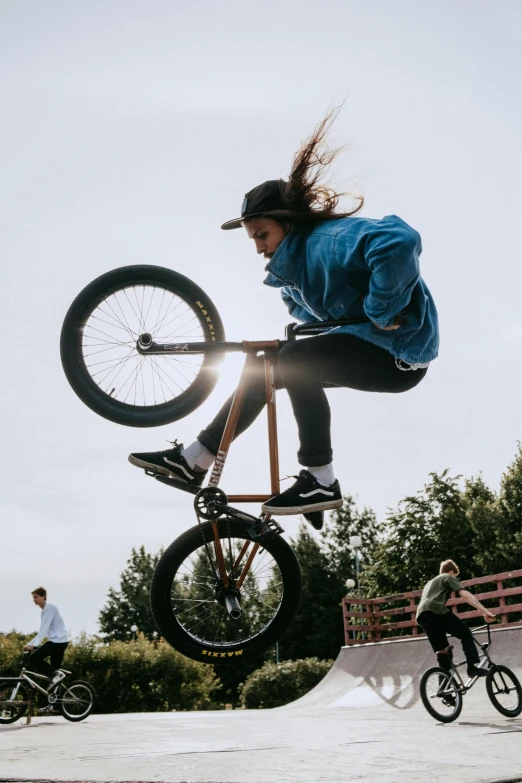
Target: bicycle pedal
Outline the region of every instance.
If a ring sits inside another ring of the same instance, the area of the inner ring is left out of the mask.
[[[284,529],[272,518],[268,519],[261,519],[247,529],[248,531],[253,541],[258,541],[269,540],[283,533]]]
[[[160,482],[179,490],[195,495],[199,492],[200,488],[191,485],[186,482],[174,479],[162,474],[157,473],[151,470],[145,469],[146,476],[147,475],[154,478]]]

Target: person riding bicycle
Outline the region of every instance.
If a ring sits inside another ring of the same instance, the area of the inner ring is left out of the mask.
[[[69,640],[69,636],[62,617],[57,607],[47,601],[47,590],[42,587],[37,587],[32,593],[34,603],[42,609],[42,614],[39,632],[29,643],[25,645],[24,650],[31,651],[31,664],[36,664],[40,671],[51,679],[49,689],[54,688],[66,675],[60,669]],[[50,658],[50,664],[44,659]],[[43,645],[44,638],[48,639]]]
[[[452,647],[447,644],[446,634],[451,634],[460,640],[467,663],[467,672],[469,676],[486,676],[487,670],[477,668],[480,659],[470,628],[455,614],[448,609],[445,605],[452,592],[465,599],[469,604],[483,613],[484,619],[488,622],[495,619],[495,614],[483,606],[479,600],[463,587],[458,580],[459,568],[452,559],[441,562],[438,576],[429,581],[423,589],[416,615],[417,622],[425,632],[441,667],[449,671],[452,663]]]
[[[343,387],[369,392],[400,393],[411,390],[421,382],[438,353],[438,321],[434,301],[418,270],[422,239],[416,231],[394,214],[380,219],[353,217],[363,205],[363,197],[351,212],[335,212],[340,194],[320,183],[321,176],[339,150],[329,151],[325,145],[326,135],[339,110],[328,113],[294,157],[289,180],[269,180],[253,188],[245,195],[240,217],[225,222],[221,229],[228,230],[244,226],[258,253],[267,260],[265,284],[278,290],[293,319],[309,324],[360,317],[363,323],[344,325],[306,339],[286,342],[279,352],[274,386],[287,389],[298,426],[300,446],[297,457],[302,469],[294,485],[264,503],[261,510],[267,514],[288,515],[342,507],[342,491],[334,473],[330,429],[330,409],[324,388]],[[131,453],[128,459],[133,465],[160,473],[199,487],[215,460],[231,404],[231,396],[214,419],[186,449],[175,441],[172,448],[157,452]],[[251,374],[235,437],[250,427],[266,403],[263,359],[259,356],[257,369]]]

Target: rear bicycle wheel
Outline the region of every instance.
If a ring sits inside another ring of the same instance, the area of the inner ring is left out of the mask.
[[[223,357],[215,354],[142,355],[137,350],[136,344],[140,334],[149,333],[155,342],[164,343],[214,342],[224,340],[224,331],[219,314],[212,302],[202,289],[183,275],[159,266],[137,265],[119,268],[98,277],[77,296],[66,315],[61,331],[60,346],[62,364],[69,383],[83,402],[101,416],[119,424],[136,427],[153,427],[176,421],[196,409],[210,394],[217,380],[216,368]]]
[[[252,539],[248,523],[235,519],[223,518],[215,521],[230,584],[226,588],[219,574],[211,522],[203,523],[187,531],[170,545],[159,561],[151,585],[151,608],[158,630],[169,644],[187,657],[206,663],[231,664],[262,652],[277,641],[289,626],[298,608],[301,590],[301,578],[299,566],[293,550],[280,535],[260,544]]]
[[[29,696],[26,687],[20,683],[5,682],[0,681],[0,724],[12,724],[25,715],[29,704]]]
[[[451,673],[440,667],[434,667],[427,670],[423,675],[420,682],[420,693],[423,704],[430,715],[441,722],[448,723],[457,719],[461,712],[463,704],[462,694],[457,688],[456,683]]]
[[[486,688],[490,700],[494,707],[502,714],[507,717],[517,717],[522,711],[522,687],[516,675],[507,667],[503,665],[495,665],[487,671]]]
[[[72,722],[78,722],[84,720],[91,712],[93,708],[95,699],[95,693],[92,687],[88,683],[81,681],[75,681],[67,685],[63,685],[59,698],[59,704],[62,715],[68,720]]]

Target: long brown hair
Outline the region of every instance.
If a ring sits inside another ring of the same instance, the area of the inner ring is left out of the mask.
[[[313,223],[355,215],[362,207],[364,202],[363,196],[349,193],[338,193],[331,187],[322,182],[325,172],[339,152],[343,150],[344,146],[332,149],[327,146],[327,135],[343,105],[331,110],[315,128],[312,134],[303,144],[294,156],[288,182],[280,180],[281,196],[285,209],[273,214],[274,218],[297,224]],[[348,195],[360,202],[350,212],[335,212],[340,196]]]

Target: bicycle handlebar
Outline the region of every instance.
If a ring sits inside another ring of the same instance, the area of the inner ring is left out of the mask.
[[[139,354],[152,354],[157,355],[187,353],[195,353],[204,354],[228,352],[243,352],[249,350],[248,343],[252,341],[236,342],[217,341],[213,342],[198,342],[156,343],[150,333],[144,333],[139,336],[136,345]],[[261,341],[266,343],[265,350],[269,343],[280,346],[289,341],[294,340],[297,335],[304,334],[316,334],[337,327],[371,322],[365,316],[349,319],[300,324],[292,323],[288,325],[285,330],[286,341]]]

